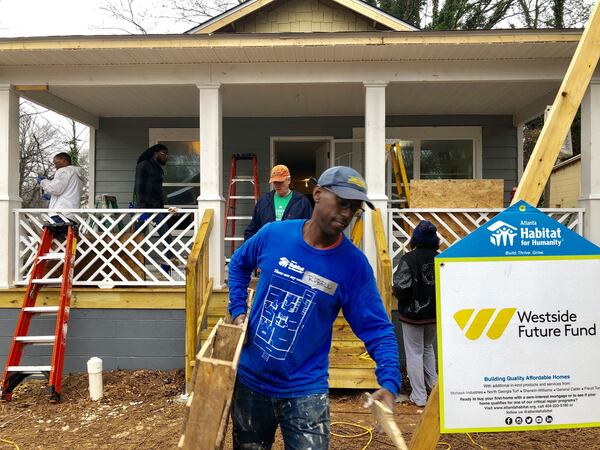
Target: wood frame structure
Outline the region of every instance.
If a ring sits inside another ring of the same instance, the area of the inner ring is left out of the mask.
[[[213,209],[206,209],[202,218],[197,235],[186,265],[186,290],[185,295],[186,317],[185,350],[185,379],[187,387],[191,380],[196,353],[200,340],[202,326],[205,321],[210,297],[212,292],[213,279],[209,277],[209,252],[207,243],[213,223]]]
[[[562,145],[590,82],[600,56],[600,2],[596,1],[587,24],[565,76],[554,101],[547,121],[545,122],[511,204],[523,200],[536,207],[556,162]]]

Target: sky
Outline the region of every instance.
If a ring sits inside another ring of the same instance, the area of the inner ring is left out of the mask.
[[[103,0],[0,0],[0,37],[46,36],[110,34],[122,34],[126,32],[118,29],[121,25],[109,13],[99,8],[107,2]],[[149,24],[153,33],[180,33],[190,28],[189,24],[177,23],[171,19]],[[160,2],[156,0],[138,0],[137,4],[142,8],[160,8]]]
[[[126,31],[117,28],[123,26],[107,12],[100,9],[105,0],[0,0],[0,37],[49,36],[115,34],[126,34]],[[148,24],[152,31],[156,33],[180,33],[190,28],[189,24],[183,24],[167,20],[157,23]],[[63,117],[51,111],[41,113],[39,117],[40,122],[48,121],[58,128],[69,128],[69,121]],[[81,135],[83,139],[82,145],[84,152],[88,147],[88,135],[84,125],[79,125],[78,130],[85,130]],[[157,7],[159,1],[153,0],[137,0],[141,7]],[[36,111],[43,111],[43,108],[36,107]]]

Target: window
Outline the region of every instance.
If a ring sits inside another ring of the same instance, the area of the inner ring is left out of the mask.
[[[152,128],[149,130],[150,146],[160,142],[169,148],[169,157],[167,165],[164,167],[165,177],[163,184],[163,190],[165,198],[165,204],[169,206],[195,206],[200,192],[200,152],[199,133],[198,129],[182,128]]]
[[[386,143],[400,143],[408,179],[476,179],[482,177],[481,158],[481,127],[386,127]],[[397,198],[391,165],[387,164],[387,196],[394,202]],[[364,137],[364,128],[354,128],[353,133],[354,137]]]
[[[481,178],[481,127],[391,127],[386,129],[386,142],[390,143],[400,141],[401,148],[409,179],[468,179]]]

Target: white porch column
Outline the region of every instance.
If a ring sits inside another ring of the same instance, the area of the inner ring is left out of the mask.
[[[224,223],[225,201],[222,195],[223,190],[222,145],[222,112],[220,84],[215,83],[209,84],[198,84],[199,92],[200,165],[200,194],[198,201],[200,213],[209,208],[214,210],[213,225],[209,240],[209,276],[213,277],[213,287],[218,288],[224,287],[224,269],[225,265],[224,248]]]
[[[582,102],[581,109],[581,187],[580,206],[585,208],[584,221],[584,236],[600,246],[600,80],[592,80]]]
[[[385,166],[386,162],[385,145],[385,118],[386,114],[385,99],[385,89],[388,83],[380,81],[376,82],[364,82],[365,90],[365,177],[368,187],[368,195],[375,207],[381,211],[385,231],[387,237],[387,197],[385,189]],[[365,218],[364,251],[375,272],[377,265],[377,253],[373,230],[371,213],[366,213]]]
[[[14,247],[15,243],[15,223],[13,209],[21,207],[21,200],[19,196],[19,158],[20,154],[19,143],[19,97],[13,87],[9,85],[0,85],[0,289],[11,287],[14,281],[15,259]]]

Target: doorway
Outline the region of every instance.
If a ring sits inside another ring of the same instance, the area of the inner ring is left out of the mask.
[[[271,167],[277,164],[284,164],[289,168],[291,175],[291,188],[308,196],[312,200],[312,190],[308,182],[310,177],[318,178],[322,172],[330,166],[330,158],[332,137],[271,137]]]

